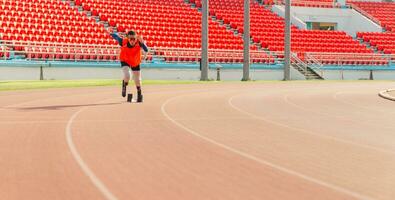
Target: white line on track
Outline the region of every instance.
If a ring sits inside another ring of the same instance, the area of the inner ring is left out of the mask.
[[[117,197],[113,194],[110,191],[105,185],[93,172],[83,160],[78,152],[72,139],[72,133],[71,129],[73,122],[78,115],[84,110],[87,108],[85,107],[86,108],[81,108],[80,110],[73,114],[73,115],[69,120],[66,127],[66,137],[67,143],[72,154],[74,158],[80,167],[83,171],[89,178],[99,191],[104,195],[107,200],[117,200]]]
[[[78,115],[80,113],[85,109],[88,107],[83,107],[75,113],[73,115],[68,121],[66,127],[66,137],[67,143],[72,154],[74,158],[85,174],[89,177],[92,182],[106,198],[108,200],[117,200],[117,199],[107,188],[95,175],[90,169],[87,165],[82,159],[75,146],[73,142],[72,137],[71,127],[74,120]],[[3,110],[9,108],[14,108],[17,106],[25,105],[31,103],[56,99],[73,96],[73,97],[78,96],[83,96],[88,94],[77,94],[77,95],[64,96],[58,97],[52,97],[35,100],[28,101],[10,105],[0,108],[0,110]],[[109,92],[98,92],[96,93],[92,93],[95,94],[105,94]]]
[[[72,117],[68,121],[66,128],[66,140],[72,155],[84,173],[88,176],[91,181],[107,200],[117,200],[117,198],[106,186],[93,172],[89,167],[83,160],[78,152],[76,147],[72,139],[72,131],[71,129],[73,122],[81,112],[82,112],[89,107],[83,107],[72,115]],[[282,171],[317,183],[324,186],[331,187],[331,185],[327,185],[327,183],[321,182],[319,181],[293,171],[260,159],[251,155],[242,152],[203,136],[194,131],[189,129],[170,117],[165,110],[165,106],[171,101],[179,97],[183,95],[174,97],[167,100],[162,105],[161,110],[164,116],[173,123],[181,128],[186,130],[190,133],[207,141],[244,157],[255,161],[262,164],[270,166],[274,168]],[[349,195],[362,199],[371,200],[371,198],[360,195],[338,187],[338,191],[344,191],[344,193],[350,193]],[[200,89],[201,90],[189,90],[174,92],[176,93],[185,92],[196,92],[194,93],[205,91]],[[153,93],[162,93],[162,92],[155,92]],[[163,92],[164,94],[169,92]],[[332,186],[336,188],[338,186]],[[25,104],[26,103],[20,103]]]
[[[297,172],[283,167],[267,161],[238,150],[209,138],[200,134],[199,133],[188,128],[175,120],[168,114],[166,110],[166,106],[172,101],[178,98],[182,97],[187,95],[181,95],[169,99],[161,105],[161,111],[165,117],[174,124],[182,129],[186,130],[187,132],[208,142],[227,150],[236,154],[264,165],[272,167],[272,168],[283,172],[303,179],[322,186],[329,188],[356,198],[364,200],[373,200],[372,198],[340,187],[332,184],[321,181]],[[232,97],[231,97],[228,102],[231,103]],[[245,114],[247,112],[241,111]],[[237,107],[236,110],[240,110]],[[232,104],[230,104],[233,108]]]
[[[359,120],[354,120],[348,117],[344,116],[339,116],[325,112],[319,112],[313,109],[310,109],[303,106],[297,104],[293,102],[289,99],[289,95],[285,95],[284,97],[283,95],[283,99],[287,104],[302,110],[313,113],[318,115],[325,116],[332,118],[338,119],[351,122],[355,124],[360,124],[364,126],[375,126],[373,125],[375,124],[368,120],[363,121]],[[394,130],[394,127],[390,126],[382,125],[380,125],[380,128],[385,129],[392,131]],[[389,151],[392,152],[394,155],[395,153],[394,151]],[[336,101],[339,101],[335,99],[333,99]],[[383,151],[387,151],[389,150],[385,150]],[[304,130],[306,129],[301,129]],[[371,145],[366,145],[369,146]]]
[[[356,146],[381,152],[391,154],[395,154],[395,152],[393,151],[388,150],[375,147],[368,145],[357,143],[351,141],[345,140],[330,136],[315,133],[311,131],[304,129],[291,126],[288,125],[283,123],[277,122],[261,116],[256,115],[241,109],[233,104],[232,102],[235,97],[239,96],[241,95],[238,95],[231,97],[228,102],[230,106],[242,113],[243,113],[256,119],[264,121],[272,124],[290,129],[308,134],[331,140]]]
[[[390,92],[395,91],[395,89],[387,89],[389,90],[380,91],[378,94],[379,96],[388,100],[390,100],[395,101],[395,97],[392,97],[394,96],[387,94]]]
[[[100,191],[106,198],[108,200],[117,200],[117,199],[107,188],[95,175],[90,169],[87,165],[82,159],[75,146],[73,142],[72,137],[71,127],[74,120],[78,115],[80,113],[85,109],[88,107],[83,107],[75,113],[74,113],[72,117],[68,120],[66,128],[66,137],[67,143],[74,158],[85,174],[89,177],[92,182]],[[18,103],[4,106],[5,107],[0,107],[0,110],[3,110],[11,108],[17,108],[17,106],[20,106],[32,103],[50,100],[55,99],[59,99],[67,97],[83,96],[88,94],[76,94],[78,95],[76,95],[49,97]],[[98,92],[96,93],[90,93],[89,96],[93,94],[105,94],[109,92]]]
[[[90,108],[88,107],[83,107],[72,115],[68,122],[67,122],[65,134],[68,146],[71,152],[73,157],[82,170],[84,174],[88,176],[91,181],[94,185],[102,194],[107,200],[116,200],[118,199],[107,187],[94,173],[84,161],[78,151],[73,141],[72,136],[72,132],[71,128],[74,120],[76,119],[78,115],[86,109]],[[99,103],[104,102],[115,98],[108,98],[97,103]],[[169,93],[167,92],[149,92],[152,93],[158,94],[163,93]],[[196,90],[193,92],[201,91],[203,90]],[[184,92],[182,91],[178,91],[174,93]]]
[[[370,107],[358,105],[354,103],[343,100],[340,98],[338,97],[343,94],[348,94],[351,92],[338,91],[331,97],[337,101],[350,106],[360,108],[371,111],[378,112],[391,115],[395,114],[394,112],[388,112],[380,110],[370,108]],[[379,98],[381,97],[377,97],[375,94],[375,97]]]
[[[66,127],[66,137],[67,143],[72,154],[74,158],[85,174],[89,177],[92,182],[100,191],[106,198],[108,200],[117,200],[117,199],[107,188],[95,175],[90,169],[87,165],[82,159],[75,146],[73,142],[72,137],[71,127],[74,120],[78,115],[80,113],[85,109],[88,107],[83,107],[75,113],[73,115],[68,121]],[[13,108],[17,106],[25,105],[31,103],[43,101],[46,101],[50,99],[58,99],[66,97],[83,96],[88,94],[78,94],[76,95],[65,96],[57,97],[52,97],[35,100],[9,105],[2,108],[0,108],[0,110],[2,109]],[[105,94],[109,92],[98,92],[96,93],[92,93],[95,94]],[[87,95],[91,95],[93,94],[89,94]]]

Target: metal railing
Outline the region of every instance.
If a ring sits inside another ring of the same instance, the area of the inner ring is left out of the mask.
[[[311,67],[310,68],[321,75],[322,78],[323,75],[323,69],[322,71],[323,64],[313,56],[310,56],[312,55],[307,53],[306,56],[306,60],[307,64]]]
[[[292,1],[292,6],[312,7],[329,8],[340,8],[341,6],[336,4],[332,2],[321,2],[310,0],[294,0],[296,1]],[[285,4],[283,0],[278,0],[274,2],[278,5],[283,5]],[[345,5],[346,8],[350,8],[350,6],[349,5]]]
[[[63,43],[44,42],[24,41],[6,41],[2,40],[0,45],[4,46],[4,54],[7,53],[11,56],[7,57],[3,57],[3,59],[11,59],[15,58],[19,56],[23,56],[27,60],[32,60],[55,61],[53,60],[62,61],[66,60],[69,61],[98,61],[96,62],[105,61],[115,61],[119,53],[119,47],[112,45],[99,45],[85,44]]]
[[[169,48],[152,48],[153,53],[168,62],[199,62],[201,55],[201,49]],[[243,50],[237,50],[215,49],[209,49],[209,61],[217,63],[243,63]],[[275,64],[280,62],[274,56],[269,54],[263,50],[250,50],[250,57],[251,63],[258,63]]]
[[[296,53],[291,53],[291,65],[293,65],[293,66],[298,68],[298,71],[300,71],[306,76],[308,71],[309,70],[307,70],[309,66],[298,57]]]
[[[366,53],[326,53],[320,52],[318,53],[306,53],[306,61],[309,63],[314,63],[314,65],[322,66],[325,65],[335,65],[340,66],[349,65],[347,66],[354,65],[359,65],[382,66],[387,66],[391,65],[393,60],[395,60],[395,55],[380,54]]]
[[[384,0],[353,0],[350,2],[384,2]]]

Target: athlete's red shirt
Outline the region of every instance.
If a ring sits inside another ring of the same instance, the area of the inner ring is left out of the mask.
[[[128,45],[128,39],[123,39],[120,54],[120,61],[128,63],[131,67],[137,67],[141,62],[141,49],[140,44],[138,41],[133,47],[129,48]]]

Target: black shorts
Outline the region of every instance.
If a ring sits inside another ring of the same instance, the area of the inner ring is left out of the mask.
[[[124,62],[121,61],[121,67],[127,66],[127,67],[131,68],[132,71],[140,71],[140,65],[139,65],[135,67],[130,66],[128,63]]]

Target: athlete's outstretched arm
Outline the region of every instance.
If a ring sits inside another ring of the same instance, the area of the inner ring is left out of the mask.
[[[147,53],[149,50],[143,39],[141,35],[139,35],[136,37],[138,41],[140,46],[143,50],[144,52],[143,51],[144,55],[144,60],[148,59],[147,58]]]
[[[121,47],[122,45],[122,38],[114,31],[109,34],[118,42]]]
[[[143,36],[139,35],[136,37],[139,42],[140,46],[144,51],[144,52],[148,52],[148,48],[146,44],[145,43],[145,42],[142,37]]]

